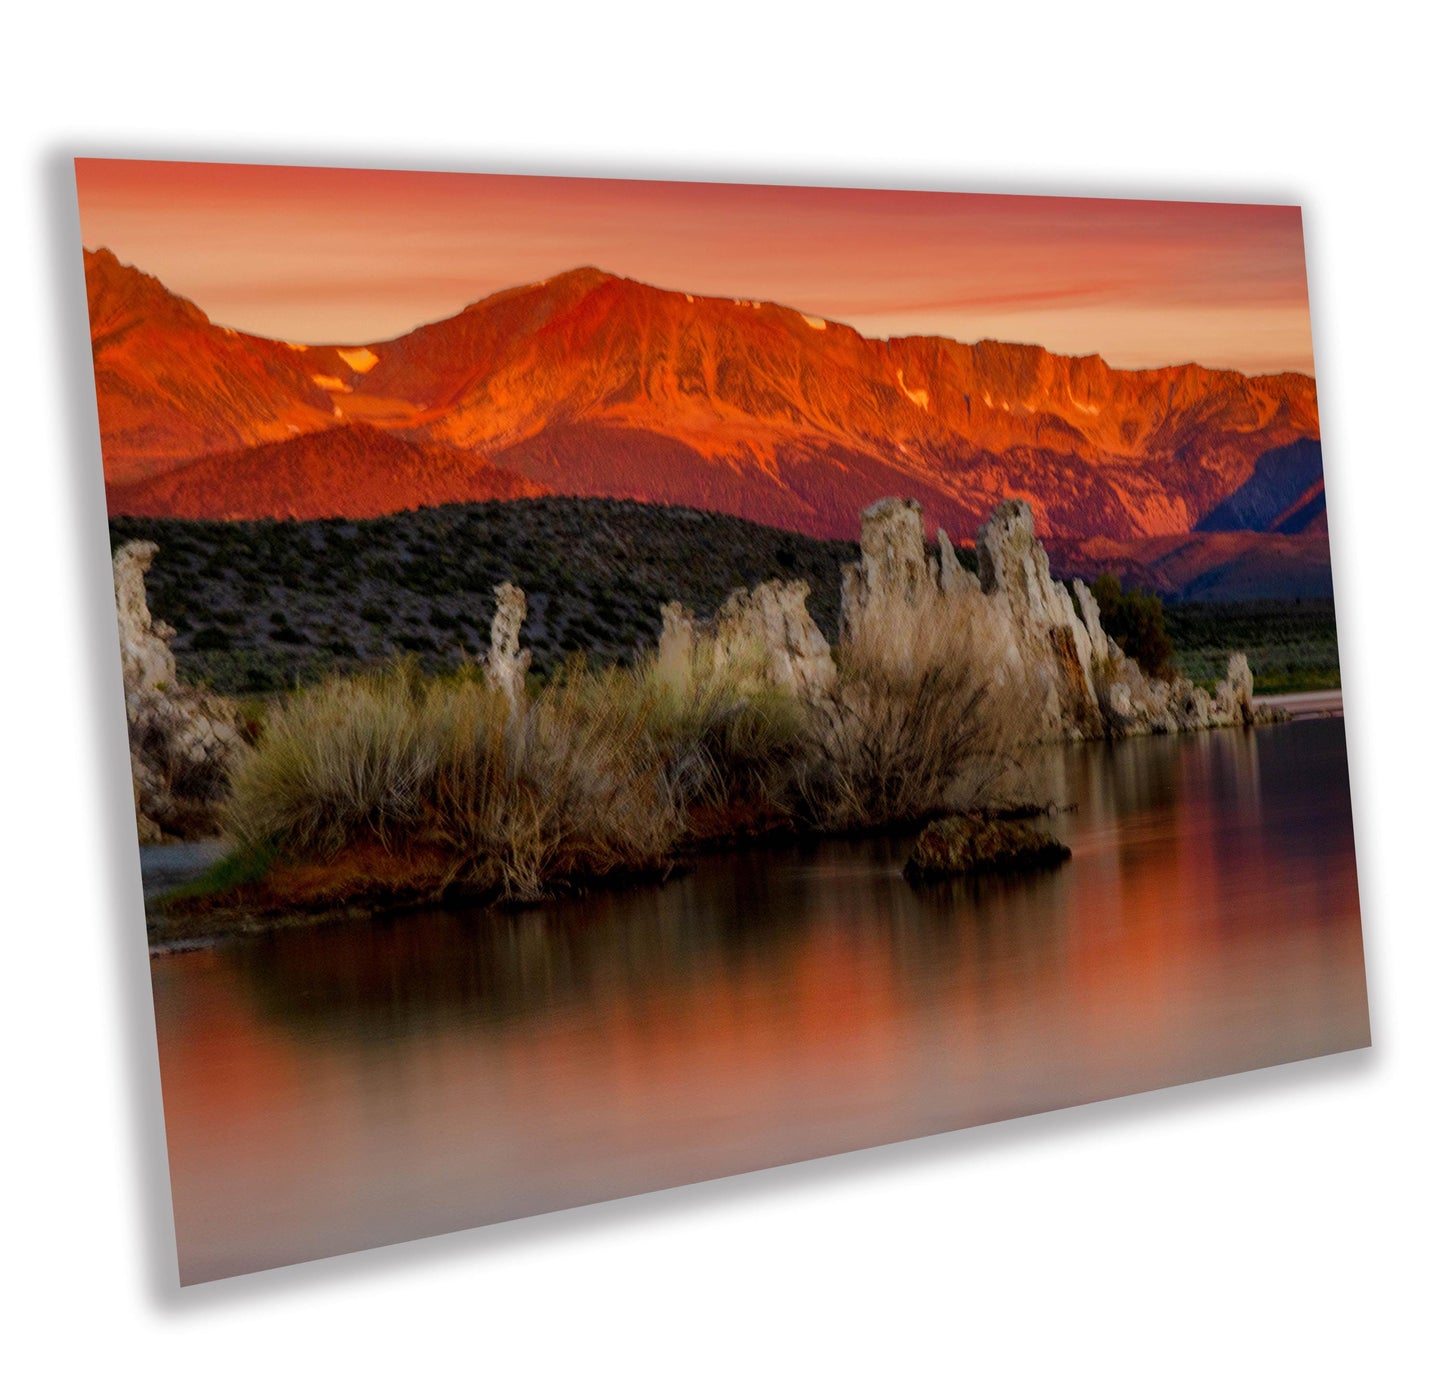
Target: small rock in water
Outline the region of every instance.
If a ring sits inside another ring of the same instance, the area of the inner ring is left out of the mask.
[[[962,815],[935,821],[921,833],[903,871],[912,880],[943,879],[962,874],[1055,867],[1071,856],[1070,849],[1050,834],[1014,821],[995,820],[973,815]]]

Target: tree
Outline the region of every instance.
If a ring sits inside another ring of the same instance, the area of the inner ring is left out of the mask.
[[[1135,659],[1145,671],[1157,676],[1170,675],[1173,645],[1166,629],[1162,601],[1156,594],[1136,587],[1125,590],[1116,576],[1106,572],[1099,575],[1092,585],[1092,591],[1099,606],[1101,621],[1106,632],[1116,640],[1124,652]]]

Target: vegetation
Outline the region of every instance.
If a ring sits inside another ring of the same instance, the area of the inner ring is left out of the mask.
[[[1210,689],[1225,676],[1229,654],[1240,650],[1249,657],[1257,694],[1337,688],[1340,683],[1335,614],[1332,599],[1257,600],[1224,602],[1165,602],[1141,588],[1123,589],[1114,576],[1105,572],[1091,584],[1105,630],[1150,674],[1182,677]]]
[[[1303,599],[1248,602],[1168,604],[1165,609],[1166,625],[1174,645],[1174,665],[1180,673],[1196,683],[1211,686],[1225,673],[1229,653],[1243,650],[1249,658],[1258,694],[1338,688],[1340,680],[1335,614],[1332,599]]]
[[[700,663],[687,676],[663,675],[657,660],[594,668],[577,661],[562,667],[514,708],[474,670],[433,678],[409,663],[364,675],[336,676],[281,700],[234,781],[224,818],[236,870],[264,883],[308,862],[351,871],[349,893],[430,897],[456,892],[528,902],[552,890],[668,870],[694,844],[779,829],[835,830],[921,820],[978,801],[1007,767],[1029,709],[994,698],[984,679],[991,661],[983,651],[942,645],[942,619],[923,620],[912,640],[878,627],[839,648],[840,684],[825,698],[801,697],[767,684],[743,661],[718,670]],[[917,668],[904,663],[909,643],[922,648]]]
[[[1166,677],[1172,674],[1173,643],[1166,626],[1163,603],[1157,595],[1137,587],[1124,589],[1115,575],[1107,572],[1099,574],[1090,588],[1099,606],[1101,622],[1106,633],[1149,674]]]
[[[626,501],[547,498],[438,507],[361,520],[223,522],[116,518],[111,522],[112,544],[145,537],[161,545],[146,582],[151,610],[177,630],[172,644],[181,678],[229,694],[283,692],[339,672],[361,671],[408,654],[430,675],[454,671],[486,650],[497,583],[513,581],[529,595],[523,641],[533,652],[535,669],[550,674],[580,652],[597,665],[627,662],[658,639],[661,606],[674,598],[701,615],[714,613],[731,591],[775,577],[802,579],[811,585],[810,610],[829,638],[837,636],[841,564],[859,557],[855,542],[823,541],[714,513]]]
[[[112,545],[143,537],[161,545],[146,581],[151,610],[177,630],[172,643],[181,679],[229,694],[276,694],[339,672],[358,672],[409,654],[427,674],[450,673],[486,651],[497,583],[513,581],[529,595],[523,643],[533,651],[535,669],[549,674],[580,653],[596,664],[625,663],[657,641],[662,604],[676,599],[700,615],[712,615],[732,591],[778,577],[808,582],[810,611],[829,640],[837,639],[841,564],[858,559],[857,542],[820,540],[720,514],[619,500],[552,498],[426,508],[375,519],[235,522],[115,518],[111,523]],[[975,567],[972,551],[959,550],[966,567]]]
[[[1027,716],[1037,711],[1029,697],[995,692],[990,683],[1004,661],[976,624],[977,614],[955,597],[940,594],[929,608],[915,608],[901,617],[866,613],[862,629],[839,652],[838,685],[810,707],[810,760],[803,788],[811,820],[829,830],[922,820],[940,812],[975,805],[998,782],[1029,735]]]
[[[409,666],[367,676],[334,678],[283,703],[237,774],[225,817],[230,838],[239,849],[275,847],[292,859],[331,859],[346,849],[374,844],[386,851],[413,849],[437,886],[475,887],[521,899],[537,897],[550,884],[601,878],[620,867],[637,872],[664,867],[681,831],[681,815],[662,748],[649,740],[650,706],[609,675],[565,674],[513,716],[506,698],[469,674],[446,681],[429,680]]]

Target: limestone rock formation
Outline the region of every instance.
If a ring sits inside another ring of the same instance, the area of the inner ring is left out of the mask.
[[[713,650],[715,666],[759,664],[768,682],[798,694],[827,689],[832,684],[836,671],[829,646],[806,608],[809,586],[804,582],[770,580],[750,590],[739,589],[728,597],[714,620]]]
[[[772,684],[798,695],[823,692],[832,686],[836,672],[829,645],[807,610],[808,584],[770,580],[751,589],[734,590],[711,621],[700,622],[677,601],[663,606],[658,656],[658,672],[666,684],[680,690],[697,677],[727,671],[742,684]]]
[[[869,609],[894,607],[917,608],[928,593],[937,590],[939,582],[936,569],[925,553],[921,522],[922,512],[918,501],[885,498],[862,510],[860,517],[861,562],[842,567],[842,633],[845,640],[852,636],[863,613]]]
[[[215,831],[217,805],[228,789],[231,772],[246,748],[235,708],[229,700],[178,682],[175,661],[169,645],[174,630],[152,618],[146,598],[145,575],[159,549],[152,541],[133,541],[121,547],[113,557],[113,574],[138,832],[142,843],[207,835]]]
[[[981,587],[985,596],[999,600],[1012,620],[1020,662],[1036,675],[1044,696],[1045,729],[1073,738],[1097,738],[1104,728],[1095,684],[1095,640],[1086,621],[1077,614],[1067,588],[1052,578],[1047,555],[1035,538],[1033,512],[1027,501],[1002,501],[981,530],[976,543]]]
[[[662,628],[659,642],[657,666],[659,675],[665,684],[678,693],[684,691],[693,677],[697,651],[696,624],[693,613],[679,602],[674,601],[661,606]]]
[[[1015,688],[1038,706],[1041,737],[1077,739],[1147,733],[1169,733],[1253,722],[1252,681],[1244,656],[1231,657],[1229,675],[1213,696],[1184,679],[1169,681],[1147,675],[1104,631],[1096,598],[1082,581],[1074,581],[1073,592],[1052,577],[1048,556],[1035,537],[1032,507],[1018,499],[1001,502],[977,536],[978,578],[964,571],[945,532],[938,531],[939,557],[936,565],[925,553],[921,509],[916,502],[890,499],[875,503],[862,513],[862,561],[845,569],[842,590],[844,639],[859,635],[866,617],[880,630],[908,636],[907,620],[936,595],[953,595],[970,609],[974,646],[984,642],[991,656],[1005,658],[997,683]]]
[[[1236,652],[1228,657],[1226,677],[1217,684],[1213,707],[1226,723],[1250,725],[1255,721],[1256,715],[1253,700],[1253,677],[1244,654]]]
[[[1032,509],[1023,500],[1002,501],[977,536],[978,576],[965,571],[945,531],[939,530],[937,560],[925,549],[921,507],[916,501],[887,498],[861,512],[861,559],[842,570],[842,637],[844,645],[887,638],[893,663],[909,667],[912,647],[936,645],[939,626],[957,629],[958,640],[994,668],[991,684],[1036,714],[1039,739],[1050,740],[1189,731],[1256,722],[1249,668],[1243,655],[1231,656],[1228,676],[1213,695],[1186,680],[1151,677],[1105,632],[1096,598],[1081,580],[1070,589],[1052,577],[1048,555],[1035,537]],[[700,622],[678,602],[664,606],[657,664],[664,681],[681,689],[697,675],[726,667],[802,694],[823,694],[833,689],[837,673],[826,643],[806,609],[806,585],[774,581],[734,592],[711,622]]]
[[[520,631],[526,616],[526,594],[511,582],[502,582],[494,589],[497,605],[491,626],[491,645],[484,662],[484,671],[489,686],[507,697],[512,713],[516,714],[524,697],[526,676],[531,660],[531,651],[520,647]]]
[[[939,587],[944,594],[979,592],[981,587],[978,577],[964,568],[945,530],[941,526],[936,534],[939,551]]]

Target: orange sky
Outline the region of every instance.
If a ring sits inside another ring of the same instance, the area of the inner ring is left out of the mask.
[[[854,325],[868,335],[942,334],[966,341],[988,338],[1039,343],[1058,353],[1100,353],[1115,366],[1140,367],[1193,361],[1255,373],[1289,368],[1313,373],[1300,211],[1297,207],[1104,200],[87,159],[76,161],[83,238],[156,276],[220,323],[278,338],[311,343],[373,343],[450,314],[492,292],[586,264],[662,286],[699,293],[771,300]]]

